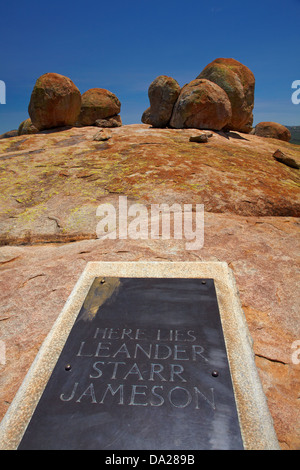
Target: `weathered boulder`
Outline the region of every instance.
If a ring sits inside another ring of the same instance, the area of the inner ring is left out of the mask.
[[[109,118],[95,120],[95,126],[105,128],[120,127],[122,126],[122,122],[121,117],[120,115],[116,115]]]
[[[18,129],[18,135],[34,134],[40,131],[33,125],[31,120],[32,119],[28,118],[21,123]]]
[[[73,82],[69,78],[56,73],[46,73],[37,80],[32,92],[28,110],[32,123],[38,130],[49,129],[57,127],[71,126],[75,124],[79,114],[81,105],[81,96],[80,92]]]
[[[201,134],[196,136],[191,136],[189,139],[190,142],[203,143],[209,142],[208,141],[208,139],[209,135],[205,134]]]
[[[174,128],[188,128],[209,129],[220,130],[230,122],[231,116],[231,105],[228,97],[225,91],[214,83],[205,79],[196,79],[183,87],[174,107],[170,124]]]
[[[16,129],[12,130],[11,130],[4,133],[0,135],[0,139],[4,139],[18,136],[18,130]]]
[[[203,71],[198,75],[197,79],[202,78],[210,80],[220,86],[227,94],[231,103],[232,113],[231,121],[227,124],[227,129],[248,133],[251,131],[253,119],[254,96],[255,82],[255,77],[249,68],[234,59],[228,58],[217,58],[205,67]]]
[[[95,125],[96,121],[100,119],[105,119],[110,118],[119,114],[121,108],[121,104],[119,100],[115,94],[105,89],[99,88],[94,88],[86,91],[82,96],[81,110],[78,121],[79,125],[84,126],[88,126]]]
[[[101,129],[93,138],[94,141],[105,141],[110,139],[111,137],[111,132],[106,129]]]
[[[278,149],[274,152],[273,157],[274,159],[281,163],[282,163],[291,168],[298,169],[300,169],[300,155],[297,162],[295,159],[287,155],[279,149]]]
[[[148,92],[150,106],[143,114],[141,119],[143,123],[152,125],[154,127],[166,127],[170,121],[174,105],[180,93],[180,87],[176,80],[170,77],[162,75],[158,77],[150,84]]]
[[[254,134],[261,137],[273,138],[289,142],[291,138],[291,134],[289,130],[284,126],[278,123],[274,122],[259,122],[255,127]]]

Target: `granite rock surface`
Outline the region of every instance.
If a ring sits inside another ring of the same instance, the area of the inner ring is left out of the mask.
[[[95,127],[67,128],[0,140],[1,193],[0,198],[1,245],[0,250],[0,338],[5,344],[5,363],[0,365],[0,419],[4,415],[32,362],[88,261],[138,261],[142,260],[187,261],[199,261],[225,261],[234,272],[242,305],[252,337],[256,362],[280,444],[283,449],[300,449],[298,396],[300,368],[295,343],[300,340],[298,286],[300,281],[299,270],[299,171],[276,160],[273,155],[277,149],[296,161],[300,160],[299,147],[280,140],[235,132],[215,132],[203,146],[188,140],[198,132],[194,129],[155,129],[142,124],[110,128],[111,139],[104,141],[92,140],[98,131]],[[119,196],[125,195],[129,205],[142,202],[148,210],[154,203],[204,204],[204,246],[196,250],[187,250],[185,239],[161,239],[97,239],[96,228],[99,219],[95,212],[101,203],[112,203],[118,212]]]

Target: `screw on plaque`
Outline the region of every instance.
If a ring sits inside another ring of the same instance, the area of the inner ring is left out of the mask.
[[[218,377],[219,376],[219,372],[217,370],[213,370],[211,374],[213,377]]]
[[[68,364],[65,366],[65,370],[68,371],[72,370],[71,369],[71,365],[69,364]]]
[[[102,279],[101,282],[101,284],[104,284],[105,283],[105,279]]]
[[[202,284],[206,284],[206,281],[204,280],[202,280]]]

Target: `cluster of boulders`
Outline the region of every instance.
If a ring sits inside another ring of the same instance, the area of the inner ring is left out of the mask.
[[[148,93],[150,106],[143,114],[142,121],[155,127],[190,128],[219,130],[223,129],[234,130],[244,132],[250,132],[252,128],[253,116],[255,80],[253,73],[244,65],[233,59],[219,58],[208,64],[196,79],[187,84],[181,89],[176,80],[170,77],[160,76],[151,83]]]
[[[55,73],[47,73],[38,78],[32,92],[28,110],[30,118],[21,123],[18,130],[18,135],[35,133],[43,130],[68,126],[81,126],[115,127],[123,125],[120,116],[121,103],[114,93],[102,88],[94,88],[87,91],[81,95],[80,91],[68,77]]]
[[[235,59],[227,58],[218,58],[206,66],[196,79],[185,85],[182,89],[174,78],[163,76],[157,77],[151,84],[148,91],[150,106],[142,115],[142,122],[156,127],[189,128],[232,131],[231,130],[247,133],[251,132],[261,136],[277,138],[283,140],[290,140],[289,130],[276,123],[268,123],[268,130],[259,125],[252,131],[253,117],[255,78],[250,69]],[[279,126],[283,127],[287,132],[279,132]]]
[[[261,122],[252,129],[253,117],[255,78],[252,72],[246,66],[234,59],[228,58],[219,58],[208,64],[196,78],[181,88],[175,79],[163,75],[156,78],[150,85],[148,92],[150,107],[143,113],[142,122],[158,128],[170,127],[175,128],[189,128],[230,131],[232,130],[287,141],[291,139],[290,131],[283,125],[272,122]],[[20,124],[18,131],[11,131],[0,137],[9,137],[14,135],[33,134],[43,130],[69,126],[97,126],[103,128],[120,127],[122,123],[120,115],[121,104],[116,95],[108,90],[100,88],[89,89],[81,95],[79,90],[70,78],[56,73],[47,73],[38,78],[32,92],[28,110],[30,117]],[[198,141],[206,142],[207,138],[204,134],[201,141],[197,136]]]

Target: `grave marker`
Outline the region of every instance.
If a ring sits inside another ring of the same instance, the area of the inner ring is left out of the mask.
[[[279,448],[265,399],[254,363],[250,337],[238,300],[234,280],[226,263],[141,263],[89,263],[24,382],[0,428],[4,448],[35,449],[178,450],[217,449]],[[22,419],[23,429],[13,431],[18,419]]]

